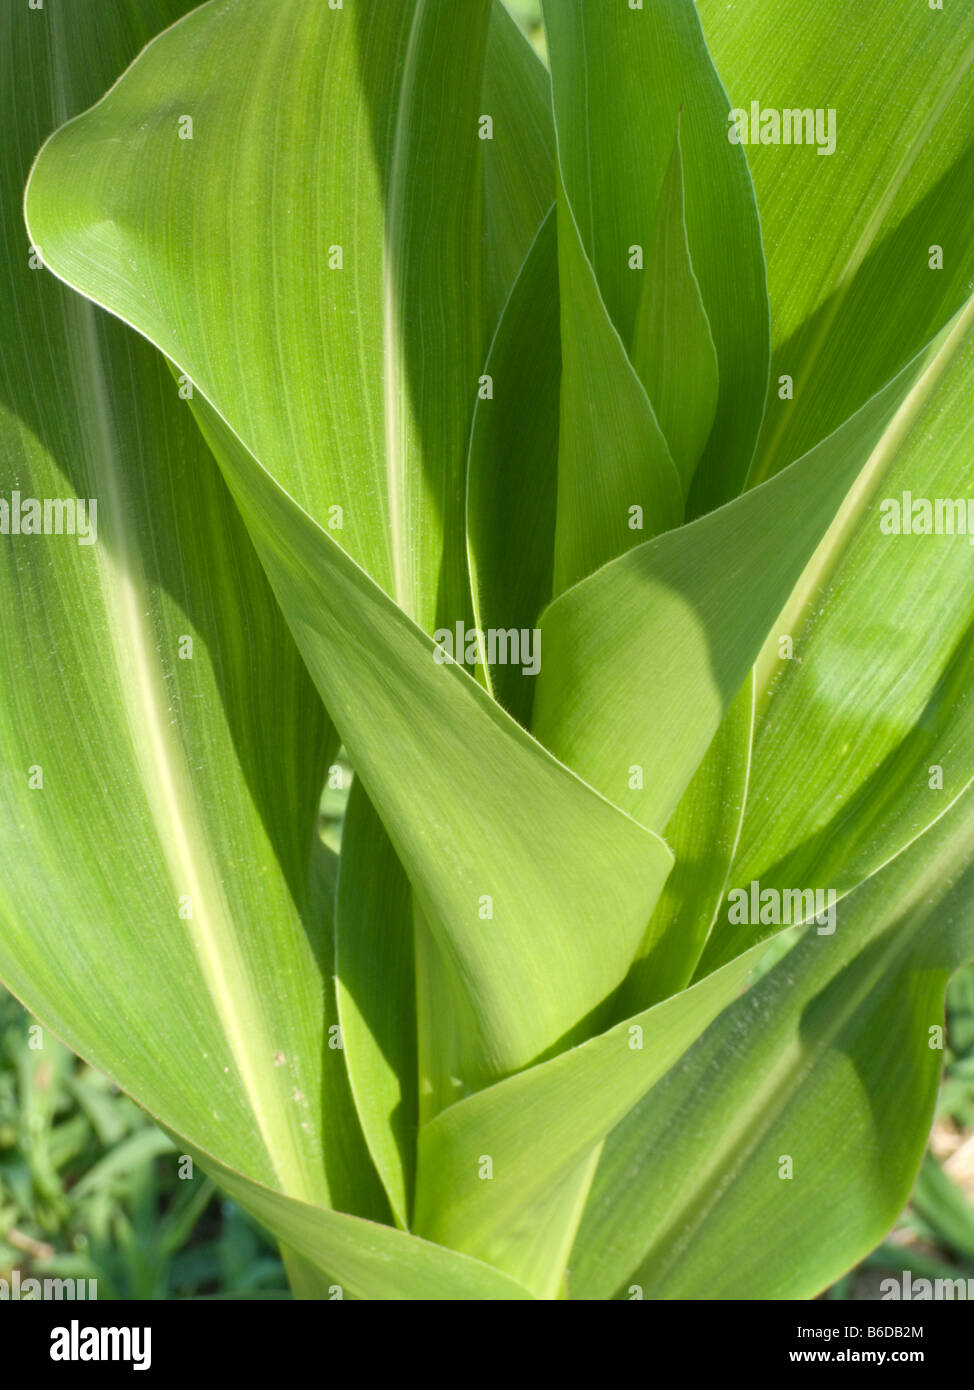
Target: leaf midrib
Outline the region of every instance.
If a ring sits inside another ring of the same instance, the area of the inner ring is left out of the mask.
[[[791,593],[775,631],[787,630],[794,635],[807,624],[815,594],[822,591],[837,567],[868,504],[892,463],[897,449],[901,446],[953,359],[955,352],[974,323],[974,300],[973,296],[957,316],[954,325],[941,345],[926,364],[884,428],[873,449],[846,495],[836,516]],[[756,692],[760,713],[767,707],[772,674],[776,663],[771,657],[771,647],[777,645],[777,636],[756,662]]]
[[[106,545],[99,549],[98,576],[108,623],[112,656],[118,675],[118,688],[135,756],[144,776],[143,789],[176,894],[188,893],[192,904],[192,927],[187,927],[205,983],[255,1117],[268,1158],[284,1190],[296,1195],[311,1190],[302,1158],[293,1145],[280,1143],[290,1129],[274,1084],[268,1085],[262,1060],[273,1056],[256,993],[238,949],[230,911],[210,861],[193,848],[208,843],[192,788],[191,770],[178,742],[167,732],[165,678],[144,620],[147,604],[144,578],[137,548],[133,547],[122,494],[118,438],[113,423],[93,302],[79,298],[77,305],[84,339],[84,352],[72,355],[72,373],[82,377],[92,406],[97,448],[103,465],[98,483],[105,485],[119,553],[116,559]]]

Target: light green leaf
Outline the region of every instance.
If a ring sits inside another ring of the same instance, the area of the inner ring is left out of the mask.
[[[86,502],[87,534],[5,534],[0,552],[0,591],[5,620],[0,638],[0,790],[0,975],[39,1020],[190,1143],[214,1148],[251,1177],[299,1196],[380,1216],[387,1210],[356,1126],[341,1054],[325,1051],[326,1028],[336,1017],[330,978],[330,924],[312,912],[307,861],[323,771],[334,737],[219,474],[169,373],[152,349],[31,263],[18,207],[32,152],[57,121],[97,95],[151,34],[148,25],[177,17],[183,5],[84,4],[5,14],[5,39],[19,61],[4,68],[3,238],[0,466],[6,502],[35,498]]]
[[[903,849],[948,809],[974,777],[974,736],[969,705],[974,656],[974,577],[969,535],[896,535],[883,532],[884,517],[902,512],[905,491],[923,499],[963,497],[970,483],[970,451],[965,435],[974,378],[973,300],[941,343],[873,451],[846,504],[809,566],[758,665],[765,699],[756,730],[750,796],[731,884],[736,887],[828,885],[841,896]],[[768,928],[731,924],[725,909],[703,961],[704,970],[737,953]],[[791,659],[778,656],[782,633],[794,643]],[[962,505],[966,532],[967,498]]]
[[[665,835],[676,860],[616,1004],[619,1015],[629,1015],[688,986],[694,975],[722,903],[740,838],[751,765],[754,709],[752,678],[748,678],[731,704],[711,744],[666,825]]]
[[[740,989],[762,952],[759,947],[694,987],[628,1019],[559,1056],[454,1104],[421,1130],[416,1230],[437,1241],[475,1254],[527,1284],[540,1297],[553,1297],[563,1275],[565,1261],[584,1202],[598,1144],[680,1057]],[[479,1167],[482,1154],[491,1158],[490,1180],[485,1182]],[[444,1189],[451,1193],[449,1204],[441,1200]]]
[[[767,378],[769,327],[761,235],[744,151],[727,140],[729,102],[708,54],[692,0],[656,0],[637,11],[622,3],[590,4],[582,0],[546,0],[544,11],[550,55],[556,132],[564,186],[608,312],[627,348],[631,349],[640,305],[639,280],[648,272],[629,269],[633,248],[642,248],[645,265],[656,235],[657,210],[681,110],[687,240],[718,356],[720,394],[710,443],[697,472],[691,511],[695,513],[727,500],[740,489],[752,455],[763,412]]]
[[[278,1232],[299,1261],[307,1266],[305,1277],[311,1284],[305,1296],[400,1301],[529,1300],[533,1295],[516,1281],[477,1260],[386,1225],[306,1203],[254,1182],[205,1151],[195,1151],[193,1157],[233,1199],[269,1228]]]
[[[562,368],[553,587],[556,595],[646,537],[679,525],[683,512],[683,498],[679,476],[644,389],[607,314],[565,193],[559,186],[558,227]]]
[[[829,112],[834,113],[834,153],[821,155],[814,144],[751,143],[746,147],[761,216],[774,335],[772,390],[750,481],[759,482],[814,446],[879,390],[940,331],[971,294],[974,239],[974,84],[969,80],[974,50],[968,6],[947,3],[942,9],[896,0],[877,42],[877,12],[871,5],[848,5],[842,0],[797,0],[771,14],[765,0],[699,0],[698,8],[711,52],[734,106],[750,116],[753,101],[761,110],[810,112],[820,122],[827,150]],[[793,399],[781,398],[777,384],[784,373],[794,379]],[[935,245],[943,249],[943,270],[930,268]]]
[[[813,929],[744,997],[728,1010],[607,1140],[571,1260],[570,1287],[572,1298],[628,1298],[636,1285],[644,1298],[811,1299],[871,1249],[886,1233],[909,1195],[929,1129],[943,1059],[930,1029],[942,1026],[944,987],[953,968],[974,954],[972,923],[974,800],[969,794],[916,844],[846,900],[833,936]]]
[[[255,0],[247,4],[207,3],[152,42],[129,73],[83,119],[64,128],[34,172],[28,207],[45,252],[69,241],[93,298],[118,306],[230,415],[274,476],[404,608],[427,626],[469,616],[463,504],[463,472],[472,406],[487,344],[479,250],[484,230],[482,141],[477,130],[491,0],[471,0],[460,15],[446,0],[410,0],[394,10],[373,0],[340,10],[293,0]],[[57,186],[62,159],[87,163],[90,175],[67,207]],[[466,284],[465,295],[442,295],[444,282]],[[193,120],[192,138],[180,139],[182,115]]]
[[[658,206],[654,240],[645,271],[640,304],[633,333],[632,362],[647,392],[687,493],[712,427],[717,404],[719,387],[717,353],[687,244],[684,204],[684,177],[679,127],[664,180]]]
[[[628,552],[554,602],[544,616],[542,627],[546,655],[535,698],[534,725],[538,737],[563,761],[650,827],[664,827],[790,594],[844,504],[855,507],[853,488],[862,473],[899,444],[914,422],[919,430],[940,378],[967,329],[961,319],[836,433],[768,483],[694,523]],[[642,767],[642,787],[630,787],[631,767]]]
[[[551,208],[529,252],[506,305],[484,369],[491,382],[491,397],[477,400],[472,423],[467,485],[467,534],[475,620],[480,629],[531,631],[551,597],[558,457],[560,360],[558,277],[555,211]],[[489,667],[489,688],[496,699],[528,728],[537,674],[525,674],[522,665],[499,661]]]
[[[555,198],[555,153],[550,84],[547,70],[499,0],[492,5],[483,86],[482,113],[494,115],[492,140],[485,142],[484,161],[486,188],[487,258],[486,286],[487,323],[495,327],[539,227]]]
[[[454,1097],[528,1063],[556,1044],[565,1045],[622,978],[672,862],[664,842],[632,821],[557,763],[458,666],[434,661],[435,646],[274,482],[199,394],[197,408],[306,661],[410,879],[418,906],[435,937],[454,1012],[436,1023],[439,1067],[454,1066]],[[478,770],[477,837],[469,832],[466,785],[471,767]],[[418,801],[411,790],[421,784],[426,794]],[[434,1110],[447,1098],[435,1092]]]

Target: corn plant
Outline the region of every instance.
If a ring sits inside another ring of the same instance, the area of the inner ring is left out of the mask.
[[[964,6],[807,0],[544,0],[546,68],[499,0],[7,0],[3,15],[3,298],[0,975],[38,1020],[138,1101],[192,1160],[276,1237],[299,1298],[811,1298],[880,1241],[908,1196],[923,1155],[941,1073],[945,983],[972,954],[974,586],[971,462],[972,28]],[[346,792],[339,844],[321,831],[320,802]]]

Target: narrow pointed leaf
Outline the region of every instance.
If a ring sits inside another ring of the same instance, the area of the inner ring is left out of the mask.
[[[483,88],[482,113],[493,116],[492,140],[485,142],[484,158],[487,236],[486,307],[488,327],[494,329],[536,234],[555,197],[555,155],[550,83],[546,69],[500,0],[491,9]]]
[[[679,525],[683,515],[683,497],[678,473],[648,399],[605,308],[563,187],[559,189],[558,226],[562,366],[553,593],[558,594],[641,540]]]
[[[686,233],[683,160],[678,130],[660,194],[654,239],[643,279],[641,300],[633,334],[632,362],[645,387],[687,494],[713,423],[718,399],[719,379],[716,349],[693,267]]]
[[[562,178],[603,299],[626,347],[631,350],[640,301],[639,285],[647,270],[630,269],[634,249],[642,248],[644,268],[655,237],[657,207],[681,110],[687,239],[720,363],[720,395],[710,444],[698,470],[692,505],[694,514],[727,500],[741,488],[752,455],[763,412],[767,378],[769,327],[761,235],[744,151],[727,140],[729,102],[708,53],[692,0],[654,0],[636,11],[624,3],[590,4],[583,0],[546,0],[544,11],[550,54],[555,119]]]
[[[399,1225],[406,1228],[412,1195],[415,1144],[418,1121],[416,1030],[416,992],[411,893],[409,882],[382,825],[358,781],[352,785],[342,831],[341,854],[336,901],[336,975],[343,1047],[347,1058],[350,1083],[366,1140]]]
[[[478,628],[530,633],[552,595],[559,428],[560,351],[556,221],[551,208],[530,249],[506,304],[484,369],[490,381],[490,397],[478,399],[473,416],[467,480],[467,533],[475,621]],[[528,728],[537,674],[506,659],[489,666],[489,687],[497,700]]]

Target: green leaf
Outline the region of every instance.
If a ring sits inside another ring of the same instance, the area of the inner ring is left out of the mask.
[[[434,661],[435,646],[270,478],[199,394],[195,402],[313,678],[336,719],[344,744],[407,872],[420,909],[434,936],[454,1013],[436,1021],[439,1067],[454,1078],[453,1098],[528,1063],[553,1046],[577,1039],[580,1021],[598,1007],[623,976],[673,860],[665,844],[579,781],[504,713],[459,666]],[[478,775],[477,835],[472,834],[465,787],[472,767]],[[434,1110],[447,1098],[434,1087]],[[411,791],[424,785],[421,801]]]
[[[302,1202],[253,1181],[205,1151],[194,1151],[193,1157],[229,1195],[263,1224],[276,1232],[306,1268],[303,1276],[310,1284],[304,1296],[390,1300],[527,1300],[533,1295],[510,1277],[460,1252],[452,1251],[390,1226]]]
[[[739,990],[759,957],[757,950],[743,956],[698,985],[632,1017],[575,1048],[454,1104],[421,1130],[416,1230],[437,1241],[479,1256],[530,1286],[538,1297],[553,1297],[561,1280],[574,1229],[583,1206],[597,1148],[608,1133],[679,1058]],[[480,1167],[484,1155],[491,1159],[490,1181],[484,1180]],[[450,1202],[442,1202],[442,1192],[450,1191]],[[567,1217],[560,1204],[567,1194]]]
[[[351,788],[343,829],[336,907],[336,975],[342,1034],[352,1090],[370,1152],[381,1177],[398,1224],[406,1228],[412,1194],[415,1145],[418,1120],[416,1029],[416,986],[413,947],[412,899],[409,883],[382,824],[357,780]]]
[[[367,5],[352,13],[263,0],[245,9],[206,5],[153,43],[101,103],[52,139],[35,166],[27,200],[30,221],[57,272],[148,335],[198,385],[193,407],[204,413],[203,394],[233,429],[216,428],[219,449],[237,458],[239,436],[294,502],[275,490],[250,457],[226,463],[239,497],[244,469],[252,492],[245,507],[309,666],[336,712],[351,758],[396,847],[448,963],[454,998],[438,1000],[445,1032],[465,1038],[465,1058],[450,1069],[469,1084],[530,1060],[575,1025],[622,977],[638,925],[667,871],[670,856],[568,776],[431,656],[431,647],[314,526],[320,520],[387,590],[431,626],[438,611],[464,616],[467,587],[461,487],[474,388],[483,358],[484,323],[474,269],[482,224],[477,110],[489,5],[463,16],[461,57],[454,50],[460,18],[440,0],[425,0],[391,19],[386,6]],[[529,866],[525,833],[565,796],[567,823],[552,820],[550,855],[573,839],[598,846],[621,870],[612,941],[599,940],[603,896],[580,851],[576,879],[545,887],[544,857]],[[486,844],[470,840],[464,784],[470,766],[486,779]],[[414,668],[392,683],[363,643],[363,623],[374,626],[395,672],[402,657]],[[336,592],[320,588],[326,572],[341,576],[351,608],[335,613]],[[548,1001],[523,1008],[527,979],[548,979]],[[443,303],[440,284],[470,274],[470,293]],[[511,791],[516,773],[535,788],[541,813]],[[178,140],[178,112],[194,112],[194,140]],[[499,911],[488,936],[477,913],[492,895]],[[415,786],[436,782],[421,806],[408,789],[410,763]],[[268,510],[279,515],[280,534],[264,538]],[[344,269],[330,270],[330,246],[340,244]],[[324,275],[335,291],[323,300],[314,288]],[[339,140],[318,140],[320,126],[344,132]],[[64,184],[65,165],[88,172]],[[229,191],[221,173],[230,163],[236,172]],[[282,69],[289,73],[285,106],[280,101]],[[446,883],[443,856],[457,871]]]
[[[849,897],[832,936],[808,933],[764,978],[726,1012],[607,1140],[569,1265],[572,1298],[628,1298],[637,1286],[643,1298],[781,1299],[813,1297],[878,1243],[908,1198],[930,1125],[943,1058],[929,1030],[943,1024],[943,993],[951,970],[974,954],[971,909],[974,874],[970,862],[974,800],[969,794],[919,841]]]
[[[563,187],[559,187],[558,224],[562,369],[553,588],[557,595],[642,539],[641,530],[654,535],[679,525],[682,519],[683,499],[679,476],[644,389],[607,314]]]
[[[467,533],[475,622],[480,629],[531,630],[552,595],[559,428],[560,349],[556,225],[553,208],[542,225],[513,286],[488,355],[485,371],[491,382],[492,397],[477,399],[472,425],[467,480]],[[499,661],[490,666],[487,678],[492,695],[527,728],[537,679],[518,665]]]
[[[546,0],[544,11],[550,55],[556,132],[564,186],[604,302],[625,346],[631,350],[642,297],[636,287],[641,272],[629,268],[632,248],[652,248],[656,237],[657,211],[681,110],[687,241],[718,356],[720,393],[710,443],[698,470],[692,502],[693,514],[727,500],[740,489],[752,455],[763,412],[767,378],[769,326],[761,236],[744,150],[727,141],[728,100],[708,54],[692,0],[656,0],[636,11],[623,4],[589,4],[582,0]]]
[[[18,206],[31,155],[53,124],[98,94],[150,35],[149,24],[177,17],[183,5],[85,5],[6,14],[5,37],[19,62],[4,69],[3,239],[0,473],[23,498],[96,500],[97,545],[66,533],[6,535],[0,556],[0,590],[6,619],[0,639],[0,760],[4,809],[0,834],[0,974],[38,1019],[191,1143],[214,1148],[252,1177],[317,1202],[335,1201],[373,1216],[386,1210],[357,1129],[341,1056],[324,1051],[325,1029],[336,1013],[327,973],[328,927],[310,912],[307,859],[324,764],[334,737],[219,474],[168,371],[148,345],[31,266]]]
[[[488,325],[496,325],[538,229],[555,198],[555,148],[550,85],[547,71],[508,13],[505,4],[497,2],[492,6],[483,85],[483,113],[495,115],[491,140],[485,143],[484,160],[486,191],[487,253],[486,289]]]
[[[804,569],[844,506],[855,508],[854,484],[900,443],[914,423],[921,430],[924,408],[967,328],[967,319],[960,319],[834,435],[772,480],[704,518],[628,552],[556,600],[543,616],[542,629],[546,656],[535,697],[534,730],[543,743],[583,777],[650,827],[664,827]],[[641,786],[632,786],[631,768],[642,768]]]
[[[974,584],[968,535],[891,535],[882,531],[883,497],[901,502],[904,490],[929,499],[962,495],[971,471],[964,432],[974,380],[974,300],[925,358],[925,367],[873,448],[853,490],[790,600],[758,667],[764,705],[756,727],[749,801],[731,881],[735,887],[827,884],[841,896],[903,849],[947,810],[974,778],[974,736],[967,706],[974,661]],[[737,954],[768,928],[736,925],[723,912],[702,963],[703,971]],[[795,655],[779,659],[779,634],[791,636]],[[950,607],[940,613],[938,595],[950,593]],[[938,605],[936,622],[917,618]]]
[[[616,1004],[619,1015],[631,1014],[686,988],[693,978],[723,900],[740,838],[751,768],[754,707],[752,678],[748,678],[731,704],[711,744],[666,825],[665,837],[676,859]]]
[[[939,332],[971,294],[974,205],[969,195],[974,175],[974,86],[969,79],[974,50],[969,13],[964,5],[896,4],[879,43],[874,10],[838,0],[798,0],[771,16],[763,0],[698,0],[707,41],[735,108],[821,110],[825,136],[828,110],[835,112],[835,153],[822,157],[814,146],[750,143],[747,150],[760,212],[774,331],[772,390],[750,481],[760,482],[818,443],[879,390]],[[776,386],[784,373],[794,379],[793,399],[782,399]],[[943,270],[930,269],[932,246],[943,248]]]
[[[101,103],[60,132],[34,171],[27,207],[53,263],[62,239],[85,266],[91,296],[116,306],[208,392],[220,413],[234,417],[256,454],[301,506],[340,537],[344,548],[424,626],[469,615],[462,481],[469,420],[487,339],[478,251],[484,231],[482,142],[477,135],[490,0],[473,0],[460,15],[443,0],[413,0],[395,9],[374,2],[340,10],[290,0],[258,0],[246,6],[204,5],[155,40]],[[89,160],[90,183],[66,204],[59,189],[61,160]],[[443,282],[466,284],[465,295],[441,295]],[[192,139],[180,137],[182,115],[192,117]]]
[[[709,436],[718,402],[719,379],[716,349],[690,256],[685,223],[683,163],[678,125],[673,151],[662,185],[652,249],[644,279],[638,315],[633,332],[632,362],[650,397],[686,494]]]

